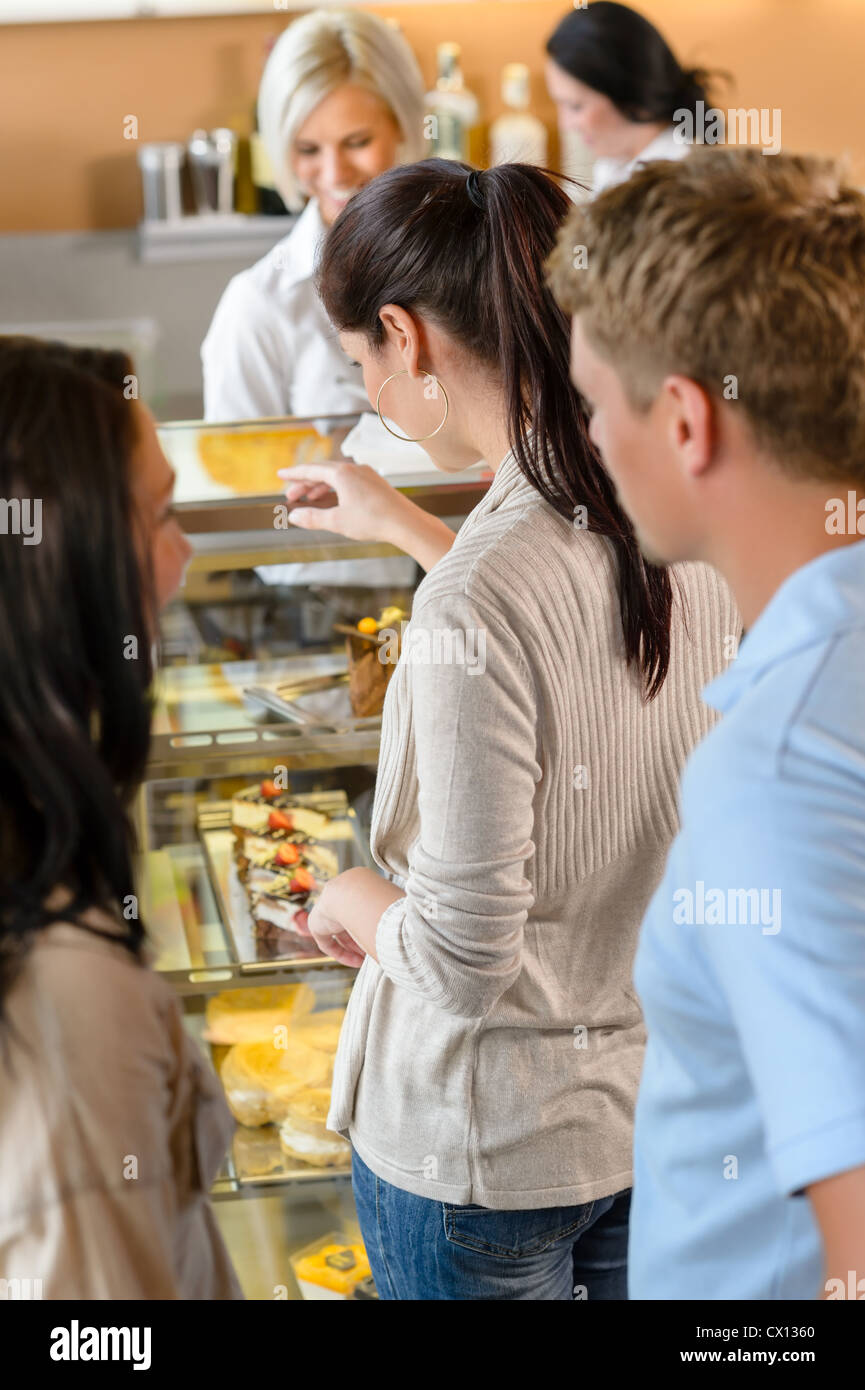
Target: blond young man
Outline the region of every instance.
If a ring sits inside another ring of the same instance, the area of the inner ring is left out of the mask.
[[[865,370],[865,200],[829,161],[744,150],[698,149],[683,163],[655,163],[571,215],[550,265],[552,289],[573,317],[572,377],[593,412],[591,431],[649,558],[710,562],[729,580],[747,628],[741,652],[703,694],[725,717],[692,756],[681,783],[682,827],[645,921],[634,974],[650,1035],[637,1110],[629,1286],[632,1298],[779,1299],[865,1296],[865,539]]]

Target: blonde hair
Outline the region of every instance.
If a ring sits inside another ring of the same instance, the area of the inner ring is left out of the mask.
[[[410,164],[424,155],[424,89],[421,74],[410,46],[397,27],[361,10],[317,10],[293,22],[281,35],[271,51],[262,78],[258,99],[258,123],[274,172],[275,181],[289,209],[299,210],[304,202],[291,168],[291,148],[297,131],[316,105],[339,86],[351,82],[379,96],[391,110],[402,135],[399,162]]]
[[[829,159],[781,154],[769,157],[754,148],[697,147],[684,161],[648,163],[628,180],[569,213],[547,267],[550,287],[564,310],[579,317],[588,340],[615,368],[634,409],[648,410],[666,374],[682,374],[698,382],[719,399],[737,399],[758,444],[790,474],[844,481],[865,472],[865,195],[845,181],[843,167]]]

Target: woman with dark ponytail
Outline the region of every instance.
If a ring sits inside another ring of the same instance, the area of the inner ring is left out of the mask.
[[[325,952],[361,967],[340,1040],[329,1125],[353,1140],[353,1187],[380,1296],[404,1299],[624,1299],[632,1125],[645,1034],[630,977],[637,930],[676,827],[676,783],[686,755],[710,724],[698,692],[724,661],[724,637],[737,629],[732,603],[709,570],[688,566],[666,573],[647,566],[590,440],[583,405],[569,383],[569,324],[546,285],[543,268],[570,202],[550,176],[530,166],[504,165],[480,173],[458,163],[434,160],[384,173],[357,194],[327,235],[320,268],[320,293],[345,350],[361,364],[369,398],[404,435],[422,441],[438,467],[455,472],[484,457],[496,474],[488,492],[455,537],[368,470],[349,463],[311,466],[287,490],[297,524],[394,542],[426,567],[385,704],[371,847],[383,874],[352,869],[325,886],[309,928]]]
[[[701,68],[684,69],[658,30],[636,10],[610,0],[598,0],[584,8],[574,9],[563,18],[547,42],[546,78],[548,89],[558,109],[560,131],[575,131],[595,157],[593,181],[595,193],[627,178],[638,164],[657,159],[683,158],[711,102],[707,89],[711,75]],[[714,139],[722,133],[717,125],[713,129]]]

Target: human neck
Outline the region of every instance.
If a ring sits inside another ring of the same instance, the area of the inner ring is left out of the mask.
[[[483,431],[483,442],[481,432],[473,429],[473,441],[480,451],[479,456],[484,459],[490,469],[495,473],[511,449],[511,442],[508,430],[502,426],[501,421],[491,425],[489,431]]]
[[[461,453],[482,459],[495,474],[512,446],[505,401],[497,389],[491,389],[481,381],[460,391],[456,400],[452,400],[454,418],[458,433],[461,437]]]
[[[667,124],[663,122],[646,124],[640,123],[636,125],[630,151],[627,158],[629,162],[639,157],[658,136],[667,128]]]
[[[848,485],[811,481],[799,483],[771,478],[766,486],[741,490],[736,506],[728,511],[729,524],[724,533],[717,536],[701,557],[720,571],[731,587],[746,629],[750,628],[787,578],[797,570],[821,555],[864,539],[856,531],[833,534],[827,532],[827,500],[836,496],[847,499]]]

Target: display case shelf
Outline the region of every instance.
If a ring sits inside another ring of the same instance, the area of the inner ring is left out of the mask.
[[[156,701],[147,776],[148,782],[206,776],[219,777],[261,773],[261,769],[280,763],[290,770],[377,765],[380,726],[374,721],[357,721],[355,727],[332,732],[279,719],[245,695],[246,690],[265,688],[274,690],[280,685],[346,670],[346,658],[343,650],[328,652],[305,652],[274,662],[232,662],[169,667],[159,673],[156,685]]]
[[[320,991],[325,976],[337,972],[345,977],[346,967],[327,957],[314,958],[258,960],[243,956],[237,949],[237,938],[231,927],[226,890],[214,882],[215,874],[201,842],[148,851],[139,859],[140,909],[153,948],[153,964],[181,996],[205,996],[231,987],[292,982],[314,982]]]
[[[359,732],[328,734],[313,734],[280,720],[243,731],[232,728],[193,734],[154,735],[147,772],[149,781],[187,779],[208,776],[251,776],[273,763],[280,763],[292,771],[364,765],[374,767],[378,764],[379,732]]]
[[[140,911],[154,950],[154,964],[182,998],[185,1023],[218,1073],[222,1058],[203,1036],[208,998],[219,992],[252,986],[305,983],[315,991],[315,1010],[345,1006],[356,972],[326,957],[267,959],[269,941],[248,951],[232,917],[230,831],[219,829],[219,814],[242,786],[285,770],[292,795],[338,793],[356,821],[357,862],[370,864],[367,827],[379,749],[380,719],[354,720],[347,700],[345,639],[338,629],[391,604],[409,612],[416,579],[336,582],[327,562],[396,556],[392,547],[274,524],[283,495],[267,490],[284,458],[337,457],[356,416],[309,420],[265,420],[213,425],[189,421],[159,428],[162,446],[177,473],[176,508],[194,551],[185,588],[162,620],[163,665],[156,680],[152,740],[146,779],[136,810],[140,850]],[[300,1297],[291,1266],[291,1254],[327,1232],[358,1235],[348,1168],[317,1168],[284,1156],[275,1126],[239,1127],[213,1188],[216,1214],[248,1298]],[[412,473],[387,475],[391,483],[455,529],[482,497],[490,477],[481,466],[455,477],[425,469],[422,458]],[[303,582],[266,583],[257,572],[262,565],[303,564]],[[339,684],[347,705],[316,703],[319,692],[335,693]]]

